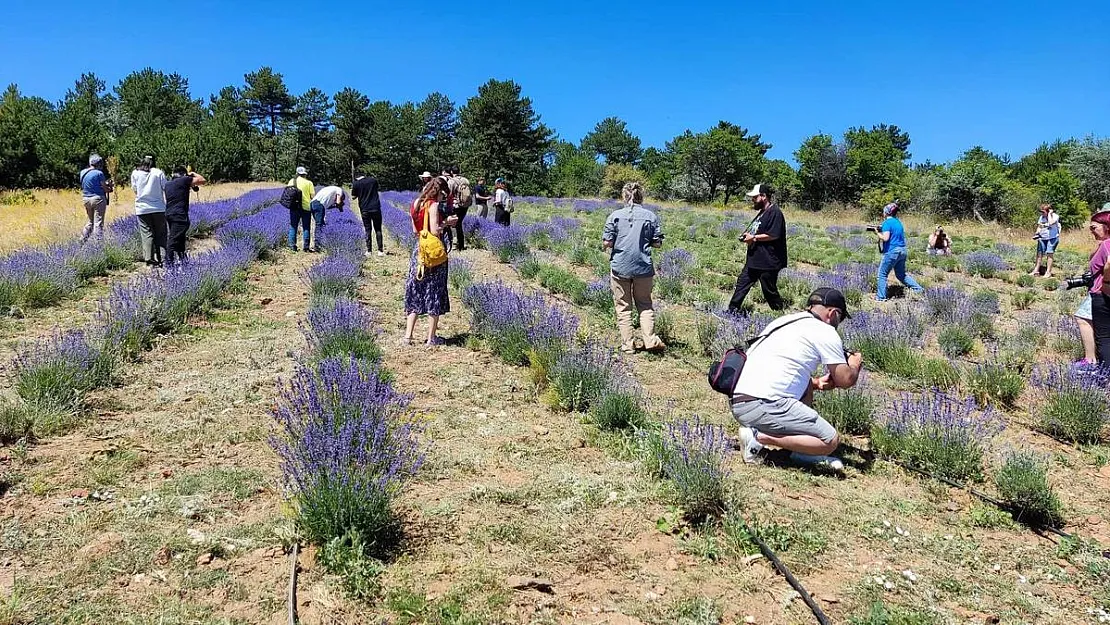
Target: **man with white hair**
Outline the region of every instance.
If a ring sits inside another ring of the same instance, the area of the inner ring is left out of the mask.
[[[87,214],[88,222],[84,228],[81,239],[83,244],[92,234],[98,239],[103,238],[103,227],[108,201],[108,194],[113,190],[113,182],[105,170],[105,160],[98,154],[94,153],[89,156],[89,167],[82,170],[79,175],[82,192],[82,202]]]

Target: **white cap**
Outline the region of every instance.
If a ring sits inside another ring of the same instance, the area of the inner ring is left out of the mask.
[[[302,176],[307,175],[308,172],[306,168],[302,166],[300,166],[296,168],[296,174]]]
[[[748,197],[755,197],[759,195],[772,195],[773,191],[770,186],[764,183],[758,183],[749,191],[745,195]]]

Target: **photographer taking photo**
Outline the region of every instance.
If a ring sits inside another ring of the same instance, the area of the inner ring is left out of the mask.
[[[880,250],[883,254],[878,270],[877,281],[877,300],[881,302],[887,300],[887,280],[891,269],[902,284],[916,292],[920,293],[925,289],[906,273],[906,263],[908,255],[903,224],[896,216],[899,209],[898,202],[893,202],[883,207],[883,213],[886,218],[875,231],[878,238]]]
[[[1089,230],[1098,244],[1090,257],[1088,271],[1091,276],[1091,284],[1089,290],[1091,301],[1091,323],[1094,332],[1095,354],[1098,364],[1104,366],[1110,364],[1110,261],[1110,207],[1110,201],[1090,218]]]
[[[860,353],[847,354],[836,328],[841,322],[849,317],[844,296],[836,288],[817,288],[809,297],[805,311],[781,317],[768,325],[752,344],[730,400],[732,414],[739,423],[744,462],[754,464],[760,462],[760,453],[766,444],[788,450],[793,461],[841,470],[844,464],[839,459],[828,456],[839,446],[839,437],[834,427],[811,407],[814,392],[855,386],[863,366]],[[826,372],[822,377],[813,377],[819,365],[824,365]]]

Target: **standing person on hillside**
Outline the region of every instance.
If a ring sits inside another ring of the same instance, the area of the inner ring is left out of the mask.
[[[80,171],[79,176],[82,192],[82,202],[86,212],[88,221],[82,233],[81,242],[86,242],[92,234],[99,240],[103,238],[103,229],[109,193],[113,190],[113,182],[106,172],[105,160],[98,154],[94,153],[89,156],[89,167]]]
[[[740,239],[747,247],[745,266],[737,279],[733,295],[728,306],[730,312],[739,313],[750,289],[758,282],[767,303],[774,310],[783,310],[784,303],[778,291],[777,282],[779,272],[787,266],[786,222],[782,212],[773,201],[775,191],[769,184],[761,183],[745,194],[752,202],[758,213]]]
[[[373,241],[376,236],[378,250],[377,256],[386,256],[383,245],[382,214],[378,183],[376,179],[364,171],[355,181],[352,187],[352,196],[358,200],[360,212],[366,235],[366,256],[370,256],[373,251]]]
[[[899,209],[897,202],[893,202],[883,207],[883,213],[886,218],[876,231],[880,249],[883,253],[878,270],[877,281],[877,301],[887,301],[887,282],[889,273],[892,269],[899,281],[907,287],[918,293],[925,289],[906,273],[906,263],[908,255],[905,238],[904,226],[896,216]]]
[[[465,245],[463,229],[463,221],[474,201],[473,192],[468,179],[460,173],[460,168],[454,164],[450,169],[451,176],[449,180],[453,187],[453,214],[458,218],[455,228],[455,236],[457,240],[457,249],[461,251],[465,250]]]
[[[161,266],[165,252],[167,235],[165,189],[167,182],[164,172],[156,167],[154,157],[148,155],[143,158],[131,175],[131,186],[136,196],[134,207],[139,221],[139,230],[142,248],[143,260],[149,266]]]
[[[836,289],[821,286],[808,297],[806,311],[780,317],[766,327],[748,350],[748,357],[735,386],[730,403],[733,417],[739,422],[744,461],[752,464],[760,462],[760,453],[766,444],[791,451],[791,458],[800,463],[821,465],[838,470],[844,468],[841,460],[829,456],[839,446],[839,437],[834,427],[811,407],[814,392],[853,387],[857,382],[863,365],[860,353],[848,354],[836,327],[849,317],[844,296]],[[818,366],[824,366],[824,376],[815,378]]]
[[[511,196],[507,190],[505,179],[500,177],[495,180],[495,190],[493,198],[494,214],[494,221],[499,224],[505,226],[510,226],[510,216],[513,210],[513,201]]]
[[[307,169],[301,166],[296,168],[296,174],[287,184],[287,186],[294,186],[301,191],[301,208],[290,208],[290,225],[288,233],[288,245],[291,251],[296,252],[297,248],[296,241],[298,224],[303,232],[303,251],[308,252],[314,252],[310,245],[312,209],[312,200],[316,193],[312,181],[307,178]]]
[[[430,346],[441,345],[445,342],[437,334],[439,317],[450,311],[448,288],[448,261],[437,266],[424,268],[421,276],[418,251],[420,233],[425,230],[442,240],[448,229],[453,226],[458,217],[452,216],[442,220],[438,206],[447,194],[445,182],[438,177],[428,182],[413,203],[410,210],[413,232],[417,234],[417,245],[412,251],[404,298],[404,305],[406,316],[406,333],[399,342],[403,345],[412,345],[417,318],[422,315],[428,315],[430,319],[426,342]]]
[[[473,190],[475,203],[479,206],[478,216],[484,219],[488,219],[488,204],[492,197],[488,192],[485,186],[485,181],[483,177],[478,177],[476,185]]]
[[[1058,214],[1054,211],[1051,204],[1045,203],[1039,206],[1041,214],[1038,220],[1034,238],[1037,243],[1037,248],[1035,266],[1029,275],[1036,276],[1040,273],[1043,258],[1045,263],[1045,269],[1044,278],[1052,277],[1054,253],[1059,241],[1060,226]]]
[[[201,175],[188,171],[186,167],[177,164],[173,171],[171,179],[166,185],[165,191],[166,205],[166,219],[168,226],[168,238],[166,262],[182,261],[186,260],[186,235],[190,226],[189,213],[189,200],[191,191],[199,191],[199,186],[206,184],[206,179]]]
[[[632,353],[639,349],[662,351],[666,345],[654,332],[654,315],[652,297],[654,270],[650,249],[661,247],[664,236],[658,216],[654,212],[643,209],[643,186],[636,181],[623,185],[622,194],[625,206],[612,212],[607,218],[603,232],[603,244],[610,252],[611,277],[610,282],[622,344],[620,348],[624,353]],[[633,306],[638,312],[642,339],[633,336],[632,317]]]
[[[312,199],[310,204],[311,212],[316,223],[317,230],[326,224],[326,210],[337,209],[342,210],[345,204],[345,194],[341,187],[332,185],[328,185],[318,190]]]
[[[1088,270],[1093,276],[1093,282],[1089,292],[1091,299],[1091,322],[1094,332],[1096,358],[1099,365],[1106,368],[1110,363],[1110,201],[1090,218],[1089,230],[1097,242],[1097,246],[1090,258]]]

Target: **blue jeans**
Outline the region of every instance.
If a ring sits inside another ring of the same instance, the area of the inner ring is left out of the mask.
[[[916,292],[920,292],[924,289],[911,277],[906,274],[907,249],[903,247],[888,250],[882,257],[878,271],[877,282],[877,299],[886,300],[887,281],[888,275],[892,269],[900,282]]]
[[[310,204],[311,214],[318,227],[324,225],[325,221],[325,207],[319,202],[313,200]]]
[[[310,235],[311,213],[298,208],[299,209],[290,209],[290,224],[288,232],[288,246],[295,250],[296,248],[296,237],[298,225],[303,229],[303,245],[305,250],[309,249],[310,239]]]

